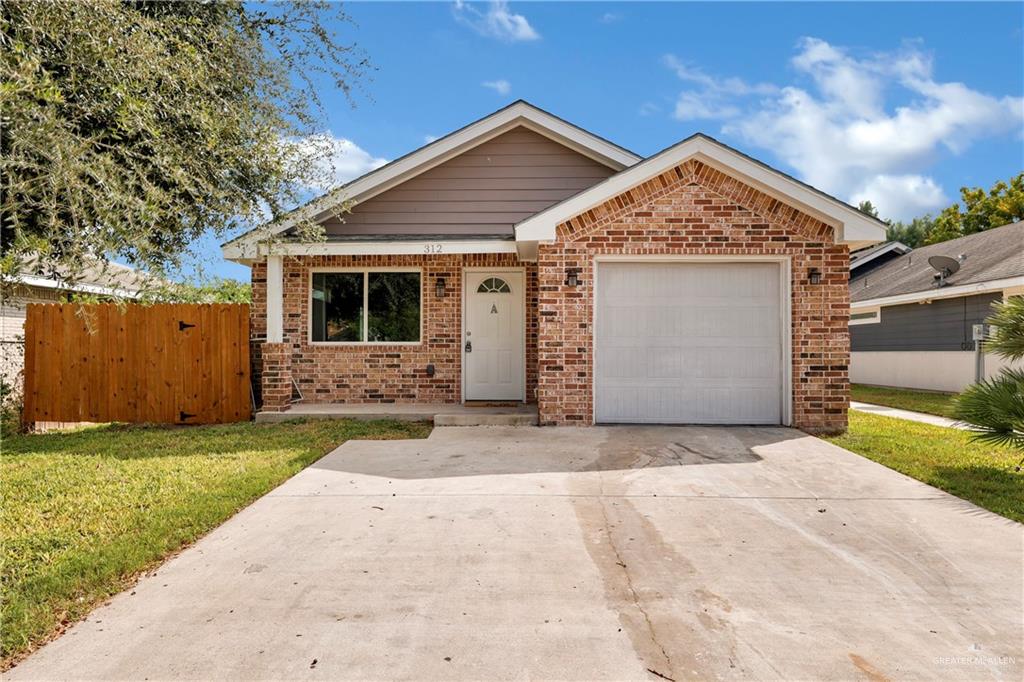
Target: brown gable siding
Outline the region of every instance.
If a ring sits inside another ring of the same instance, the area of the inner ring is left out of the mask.
[[[354,207],[342,222],[332,217],[324,225],[328,235],[512,235],[514,224],[609,177],[613,170],[533,131],[520,127],[507,132]]]

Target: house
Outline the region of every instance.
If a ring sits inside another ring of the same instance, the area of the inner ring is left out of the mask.
[[[224,257],[251,266],[254,298],[252,328],[264,412],[288,411],[293,402],[315,403],[523,401],[536,404],[541,424],[648,423],[789,424],[816,432],[844,429],[848,402],[848,251],[884,240],[885,224],[705,135],[694,135],[646,159],[525,102],[518,101],[355,180],[271,224],[224,244]],[[323,224],[326,240],[304,243],[291,236],[297,223],[309,220]],[[345,201],[352,211],[339,220],[336,208]]]
[[[878,268],[894,259],[911,251],[911,247],[897,241],[891,241],[852,251],[850,255],[850,278],[858,277]]]
[[[97,262],[84,267],[78,277],[71,281],[38,274],[32,264],[27,264],[14,281],[7,284],[0,296],[0,377],[9,386],[21,386],[16,378],[23,367],[24,355],[24,327],[27,303],[58,303],[64,301],[69,295],[82,294],[104,297],[135,298],[154,279],[132,268],[111,262]]]
[[[909,251],[872,270],[851,272],[850,286],[851,310],[851,380],[856,383],[957,392],[975,381],[977,375],[973,326],[984,322],[991,312],[991,304],[1009,296],[1024,294],[1024,223],[1019,222]],[[997,373],[1006,363],[995,355],[984,356],[984,377]]]

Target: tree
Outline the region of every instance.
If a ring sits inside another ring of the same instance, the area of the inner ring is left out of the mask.
[[[943,210],[935,220],[935,227],[928,236],[926,243],[933,244],[980,232],[1024,219],[1024,173],[1020,173],[1007,182],[999,181],[987,192],[979,187],[974,188],[962,187],[960,191],[963,208],[957,203]]]
[[[887,225],[886,236],[886,241],[898,241],[913,248],[924,244],[933,227],[934,222],[930,215],[913,219],[909,224],[888,219],[882,221]],[[858,203],[858,209],[862,212],[879,219],[879,212],[869,199]]]
[[[866,214],[875,218],[879,218],[879,214],[877,209],[870,200],[864,200],[859,203],[857,209]]]
[[[220,236],[279,215],[322,176],[329,141],[315,135],[323,113],[316,80],[324,78],[348,95],[369,68],[360,50],[341,42],[334,29],[348,19],[339,6],[320,0],[253,6],[238,0],[210,2],[162,2],[154,0],[55,0],[44,2],[11,0],[0,5],[0,107],[3,129],[0,141],[0,272],[8,280],[34,252],[37,272],[73,281],[89,258],[115,258],[157,274],[179,266],[189,244],[208,229]],[[312,234],[314,225],[299,228]]]
[[[955,401],[955,414],[958,419],[970,425],[975,439],[999,445],[1009,445],[1024,452],[1024,369],[1007,368],[995,377],[983,380],[967,388]],[[986,350],[1012,361],[1024,359],[1024,296],[1013,296],[1005,301],[994,304],[994,312],[987,322],[993,326],[990,338],[984,342]]]
[[[251,303],[252,297],[251,284],[228,278],[214,278],[198,284],[188,283],[171,283],[147,293],[146,299],[155,302],[199,303]]]
[[[909,224],[898,221],[887,221],[886,241],[898,241],[912,248],[916,248],[925,244],[934,226],[934,219],[929,215],[913,219]]]

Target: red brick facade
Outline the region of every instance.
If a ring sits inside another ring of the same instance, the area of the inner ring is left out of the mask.
[[[594,257],[602,254],[669,255],[768,255],[789,257],[791,272],[793,425],[814,432],[845,430],[848,401],[848,251],[846,245],[832,245],[832,228],[699,162],[690,161],[666,172],[557,227],[557,242],[540,244],[538,260],[539,313],[538,360],[538,402],[542,424],[590,425],[593,420],[593,340],[592,336]],[[579,285],[565,286],[566,273],[569,268],[579,269]],[[808,284],[809,269],[817,268],[822,275],[820,284]]]
[[[594,257],[605,254],[657,255],[778,256],[788,257],[791,270],[792,377],[792,424],[812,432],[842,431],[847,425],[849,348],[848,251],[845,245],[833,245],[830,226],[699,162],[688,161],[558,226],[556,242],[540,244],[537,264],[522,263],[513,255],[332,256],[284,258],[284,343],[262,345],[262,380],[264,409],[279,410],[288,404],[293,379],[304,402],[460,402],[462,390],[461,361],[462,276],[464,267],[523,267],[526,273],[526,383],[528,400],[538,402],[542,424],[585,425],[593,423],[593,305]],[[333,346],[309,344],[310,267],[393,267],[397,265],[423,268],[423,338],[418,345]],[[265,265],[254,266],[253,336],[265,339]],[[433,290],[438,276],[446,279],[446,295],[439,299]],[[566,271],[578,268],[579,285],[566,286]],[[813,267],[821,273],[821,283],[810,284],[807,276]],[[427,364],[435,366],[435,376],[427,376]]]
[[[462,341],[462,268],[522,268],[525,272],[526,395],[529,402],[535,402],[537,377],[536,346],[537,323],[536,264],[519,262],[514,254],[473,254],[469,255],[285,257],[283,263],[283,344],[263,344],[262,380],[264,409],[280,409],[281,388],[274,389],[274,400],[268,400],[268,387],[282,379],[284,373],[277,367],[273,378],[266,376],[274,360],[266,354],[280,345],[290,350],[288,374],[306,403],[459,403],[462,399],[461,349]],[[323,345],[309,343],[310,279],[311,268],[335,268],[415,267],[422,270],[422,336],[420,344]],[[266,338],[266,300],[265,265],[253,267],[253,336]],[[439,299],[434,291],[438,277],[445,279],[445,295]],[[434,365],[434,376],[428,376],[427,365]]]

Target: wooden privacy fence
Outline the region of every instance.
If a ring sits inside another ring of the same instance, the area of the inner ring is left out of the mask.
[[[161,304],[149,305],[108,303],[92,305],[64,304],[29,304],[26,310],[23,421],[27,424],[38,422],[129,422],[205,424],[247,420],[252,416],[249,371],[249,306],[233,304]]]

